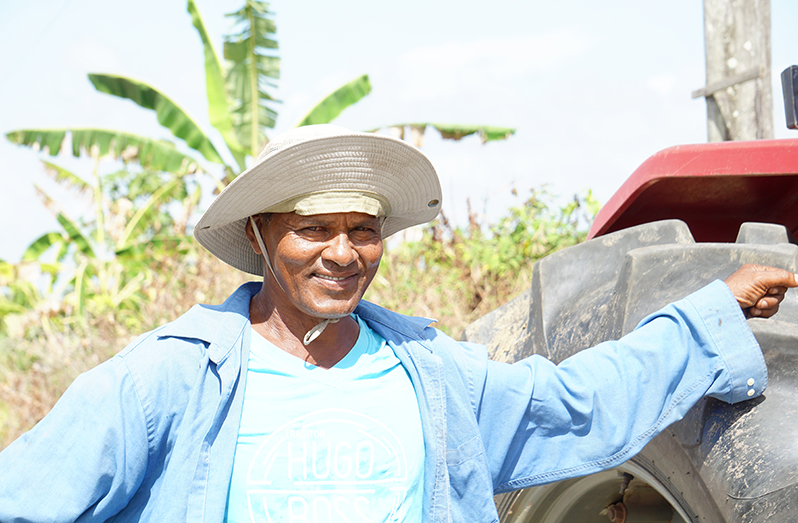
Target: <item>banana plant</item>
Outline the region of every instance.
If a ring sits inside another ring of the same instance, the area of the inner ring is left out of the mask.
[[[270,107],[274,100],[267,90],[279,75],[279,58],[272,54],[278,43],[272,38],[275,28],[267,2],[247,0],[243,8],[229,15],[235,20],[236,32],[225,37],[224,49],[228,67],[224,67],[210,39],[194,0],[189,0],[187,9],[203,44],[209,122],[223,138],[226,149],[220,150],[193,118],[170,97],[147,83],[122,76],[106,74],[88,74],[89,80],[98,91],[130,100],[142,107],[155,112],[158,122],[191,150],[190,154],[180,153],[175,142],[136,135],[119,130],[70,128],[64,129],[25,129],[7,133],[7,138],[15,143],[48,151],[53,157],[61,152],[66,136],[71,136],[71,155],[92,154],[140,164],[144,169],[174,173],[181,176],[198,173],[213,174],[209,164],[220,166],[224,175],[215,179],[220,189],[246,167],[246,157],[255,155],[263,143],[267,140],[265,130],[274,126],[276,112]]]
[[[45,171],[64,188],[91,199],[95,210],[94,222],[82,223],[69,217],[51,197],[37,186],[37,193],[46,208],[54,214],[62,230],[48,232],[33,241],[26,250],[19,265],[38,264],[41,273],[50,275],[45,295],[55,301],[68,304],[77,319],[85,319],[84,310],[93,315],[123,309],[136,310],[143,299],[142,290],[153,274],[153,268],[145,258],[161,248],[173,253],[180,251],[176,246],[182,236],[152,234],[151,220],[144,220],[145,216],[172,196],[180,193],[183,180],[177,175],[164,183],[135,208],[116,205],[105,194],[97,167],[98,159],[95,155],[94,178],[91,182],[51,162],[45,162]],[[195,206],[200,195],[198,191],[184,198],[184,204]],[[3,267],[4,270],[16,270],[15,266]],[[46,260],[46,253],[53,253],[51,259]]]
[[[224,63],[220,60],[194,0],[188,0],[187,8],[203,47],[209,122],[222,136],[226,148],[220,150],[195,120],[170,97],[147,83],[122,76],[106,74],[88,74],[89,79],[96,90],[132,101],[142,107],[155,112],[158,122],[192,150],[192,154],[182,154],[174,142],[145,137],[117,130],[95,129],[26,129],[7,133],[8,139],[18,144],[46,150],[52,155],[59,154],[67,135],[71,135],[71,152],[75,156],[96,151],[100,156],[138,162],[145,169],[170,172],[183,176],[196,173],[213,174],[207,163],[220,165],[224,174],[215,178],[219,190],[246,168],[247,157],[255,157],[268,140],[266,130],[274,127],[277,114],[274,109],[275,101],[268,91],[279,77],[280,59],[274,54],[278,46],[274,36],[276,29],[273,17],[265,1],[247,0],[241,9],[228,15],[234,20],[234,32],[224,37]],[[362,75],[334,90],[308,111],[296,126],[331,122],[345,109],[369,94],[372,88],[367,75]],[[420,146],[424,130],[428,125],[436,128],[444,138],[457,139],[478,132],[484,141],[507,138],[515,129],[477,125],[459,125],[432,123],[387,125],[404,137],[404,127],[410,127],[414,143]]]
[[[0,322],[7,314],[16,314],[23,313],[27,310],[35,305],[38,299],[35,287],[18,276],[18,268],[14,265],[0,259],[0,284],[6,292],[0,293]]]

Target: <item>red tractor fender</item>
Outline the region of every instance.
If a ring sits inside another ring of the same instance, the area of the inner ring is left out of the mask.
[[[633,226],[664,219],[680,219],[688,225],[697,242],[734,242],[742,222],[761,222],[781,224],[798,237],[798,139],[783,139],[740,142],[724,142],[670,147],[650,157],[629,177],[596,216],[588,235],[589,239]]]

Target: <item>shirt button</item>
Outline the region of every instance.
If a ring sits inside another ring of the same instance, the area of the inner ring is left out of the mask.
[[[755,390],[753,389],[749,389],[747,393],[748,396],[750,397],[754,395],[755,394]]]
[[[749,378],[747,382],[747,384],[749,387],[754,385],[755,381],[753,378]]]

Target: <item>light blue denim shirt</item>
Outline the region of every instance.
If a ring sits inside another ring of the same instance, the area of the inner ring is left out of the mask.
[[[622,339],[580,353],[557,366],[537,355],[511,366],[489,361],[484,347],[457,342],[428,326],[430,320],[404,317],[363,301],[356,312],[389,342],[407,370],[419,399],[426,451],[424,513],[428,521],[497,521],[492,494],[582,475],[617,466],[636,453],[661,430],[681,417],[704,394],[733,403],[747,398],[750,387],[759,396],[766,386],[767,372],[760,349],[730,291],[722,282],[716,282],[645,319],[636,330]],[[0,453],[0,521],[85,521],[222,522],[239,423],[250,334],[247,306],[261,284],[245,284],[220,306],[199,305],[177,320],[140,337],[118,355],[78,378],[48,415],[37,426]]]

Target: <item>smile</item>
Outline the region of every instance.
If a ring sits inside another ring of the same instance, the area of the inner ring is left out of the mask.
[[[319,274],[315,274],[316,277],[327,280],[332,281],[341,281],[346,279],[349,277],[338,277],[330,276]]]

